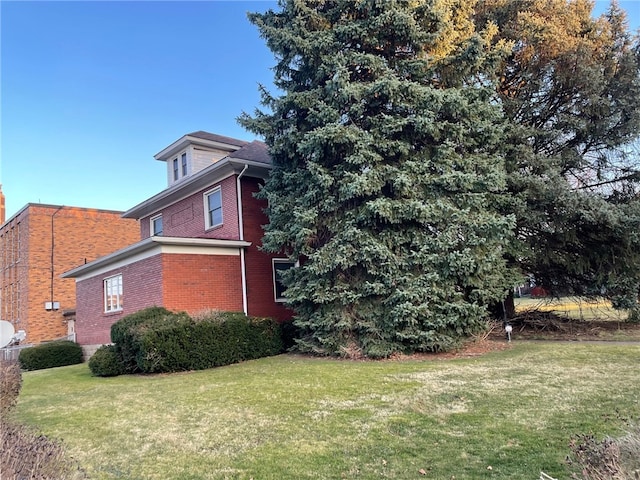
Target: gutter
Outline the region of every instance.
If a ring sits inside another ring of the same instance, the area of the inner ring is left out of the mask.
[[[241,189],[241,178],[246,172],[249,166],[247,163],[236,179],[237,206],[238,214],[239,237],[240,241],[244,241],[243,204],[242,206]],[[245,248],[240,248],[242,294],[243,308],[244,314],[248,316],[247,287],[245,257]]]

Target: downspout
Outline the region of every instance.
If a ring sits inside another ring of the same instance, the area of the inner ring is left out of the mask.
[[[51,311],[54,311],[54,252],[55,248],[54,235],[54,219],[55,215],[59,213],[65,206],[59,206],[57,210],[51,215],[51,268],[50,291]]]
[[[238,214],[239,237],[240,241],[244,241],[243,208],[241,194],[241,178],[245,173],[249,166],[245,164],[243,169],[236,179],[237,206]],[[242,292],[243,310],[244,314],[248,316],[247,287],[245,261],[245,247],[240,247],[241,272]]]

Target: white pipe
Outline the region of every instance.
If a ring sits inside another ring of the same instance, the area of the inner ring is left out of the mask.
[[[245,165],[243,169],[236,179],[237,204],[239,233],[240,241],[244,241],[243,209],[241,194],[241,178],[245,173],[249,165]],[[240,247],[241,272],[242,294],[243,308],[244,315],[248,315],[247,289],[245,259],[245,247]]]

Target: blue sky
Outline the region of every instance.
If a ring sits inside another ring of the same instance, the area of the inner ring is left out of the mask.
[[[258,84],[262,83],[272,90],[273,56],[246,17],[247,11],[262,11],[276,7],[275,1],[110,1],[33,2],[1,0],[0,5],[0,144],[0,182],[6,197],[7,219],[28,203],[43,203],[120,210],[127,210],[166,187],[164,164],[153,159],[153,155],[186,133],[202,130],[248,140],[255,138],[239,126],[235,120],[243,111],[252,112],[259,104]],[[640,0],[618,2],[627,11],[633,29],[640,28]],[[609,1],[596,1],[596,13],[605,10]]]

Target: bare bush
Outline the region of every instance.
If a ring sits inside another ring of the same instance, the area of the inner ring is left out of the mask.
[[[625,478],[636,480],[640,480],[640,425],[635,425],[626,435],[619,439],[620,461],[624,471],[627,476]]]
[[[19,364],[15,361],[6,361],[2,360],[0,363],[0,417],[4,417],[10,409],[14,407],[18,398],[22,384],[22,378]]]
[[[636,425],[624,436],[618,439],[609,438],[599,441],[592,435],[580,435],[573,438],[570,444],[572,454],[568,459],[569,464],[578,468],[581,472],[572,474],[572,479],[585,480],[640,480],[640,426]]]
[[[0,361],[0,479],[37,480],[82,479],[86,477],[82,471],[67,457],[61,444],[51,440],[45,436],[37,434],[27,427],[13,423],[9,419],[7,414],[16,405],[22,384],[22,377],[19,362]]]
[[[66,479],[73,480],[87,478],[85,474],[76,466],[74,462],[67,458],[63,446],[59,443],[53,441],[45,436],[37,434],[25,426],[15,424],[0,420],[0,470],[1,478],[27,480],[53,480]]]

